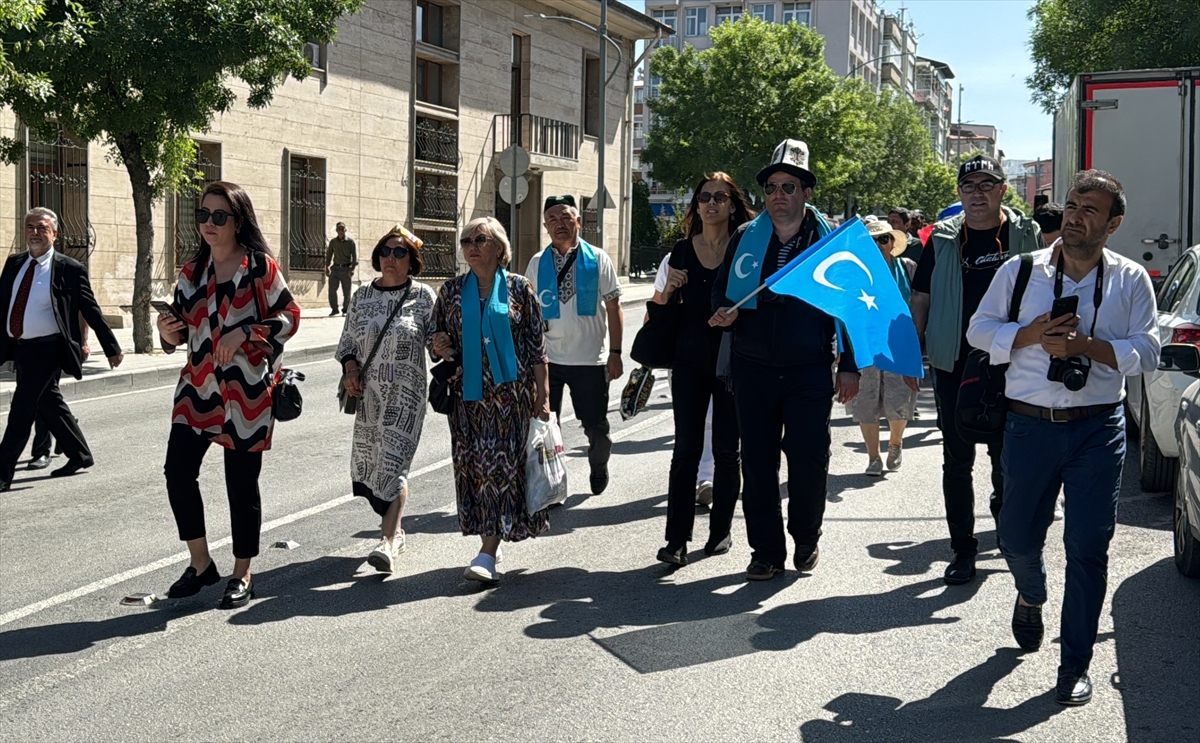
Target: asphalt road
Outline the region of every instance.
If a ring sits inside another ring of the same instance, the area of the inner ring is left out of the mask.
[[[1179,577],[1171,562],[1170,497],[1141,494],[1130,466],[1110,563],[1110,586],[1093,667],[1096,699],[1085,708],[1065,709],[1052,701],[1063,568],[1060,523],[1051,528],[1046,559],[1051,585],[1046,646],[1036,654],[1019,654],[1008,630],[1014,592],[980,497],[981,577],[969,586],[945,587],[940,577],[950,555],[940,496],[940,451],[930,392],[922,391],[922,417],[908,431],[904,469],[879,480],[860,475],[867,461],[856,428],[837,405],[821,565],[808,577],[789,572],[767,583],[747,583],[745,533],[739,510],[731,554],[705,559],[695,542],[692,564],[673,573],[653,559],[662,542],[672,426],[666,389],[657,390],[649,410],[627,423],[612,413],[616,443],[610,488],[603,496],[586,496],[587,467],[579,424],[565,424],[573,495],[542,538],[506,546],[501,585],[487,590],[460,577],[479,543],[458,533],[445,420],[427,414],[405,526],[409,548],[396,575],[383,579],[364,564],[379,524],[365,502],[347,497],[350,423],[334,406],[335,364],[306,365],[306,411],[299,420],[279,425],[263,471],[264,546],[291,539],[296,549],[265,549],[255,564],[258,598],[242,611],[217,612],[220,585],[191,599],[132,609],[119,604],[128,593],[164,591],[185,566],[161,478],[172,390],[163,388],[73,403],[99,463],[85,474],[59,481],[20,471],[12,492],[0,495],[0,740],[408,740],[1195,741],[1200,739],[1200,583]],[[229,535],[220,452],[213,452],[202,474],[211,540]],[[226,539],[214,553],[223,573],[233,564]],[[627,344],[642,316],[629,310]]]

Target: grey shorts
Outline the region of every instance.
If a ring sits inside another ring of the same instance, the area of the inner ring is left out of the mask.
[[[906,385],[902,376],[888,372],[882,372],[875,367],[869,367],[861,370],[859,394],[850,402],[846,404],[847,413],[858,423],[878,423],[880,419],[908,421],[912,419],[918,394]]]

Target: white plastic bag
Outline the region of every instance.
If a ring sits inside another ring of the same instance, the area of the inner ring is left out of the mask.
[[[568,495],[568,489],[565,462],[565,451],[559,427],[553,419],[547,422],[534,417],[530,422],[526,448],[526,505],[528,514],[532,515],[553,505],[564,503]]]

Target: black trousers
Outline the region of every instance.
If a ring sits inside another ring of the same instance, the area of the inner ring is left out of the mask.
[[[741,435],[742,468],[744,481],[743,506],[752,558],[783,568],[787,555],[779,483],[781,452],[788,457],[788,531],[798,547],[815,546],[819,540],[825,507],[827,478],[831,439],[829,427],[834,389],[832,369],[824,364],[794,367],[768,367],[735,355],[732,360],[735,402]]]
[[[59,338],[55,336],[44,340],[18,341],[15,348],[14,363],[17,381],[3,438],[0,442],[0,480],[12,482],[17,461],[29,440],[31,430],[36,419],[41,418],[61,446],[64,453],[72,460],[92,460],[92,455],[84,437],[62,396],[58,386],[62,369],[57,353]]]
[[[710,399],[713,407],[712,448],[714,461],[713,500],[709,523],[709,540],[717,542],[729,534],[741,485],[739,466],[737,415],[733,395],[727,391],[723,380],[716,378],[713,365],[677,364],[672,369],[671,379],[675,440],[670,469],[666,537],[667,543],[680,544],[691,540],[695,518],[697,473],[703,452],[705,423]]]
[[[959,435],[955,422],[958,393],[965,364],[964,356],[958,361],[952,373],[935,368],[935,395],[938,411],[938,426],[942,433],[943,449],[943,496],[952,549],[956,553],[975,555],[978,550],[978,542],[974,533],[975,496],[973,480],[973,471],[976,455],[976,445],[966,441]],[[994,518],[999,514],[1004,490],[1001,458],[1003,447],[1002,438],[986,446],[992,465],[991,477],[993,490],[990,500],[990,509]]]
[[[49,456],[53,446],[55,453],[62,453],[61,443],[55,447],[49,427],[40,410],[33,429],[33,438],[31,444],[31,457],[35,459],[44,456]],[[78,424],[78,418],[72,415],[73,420]]]
[[[198,481],[200,468],[211,441],[188,426],[176,423],[171,428],[164,471],[166,477],[169,501],[176,521],[180,540],[188,541],[206,536],[204,508]],[[261,520],[261,500],[258,482],[262,464],[262,452],[241,452],[223,448],[226,486],[231,516],[233,552],[235,558],[244,559],[259,555]]]
[[[556,416],[561,413],[564,387],[569,389],[575,414],[582,425],[589,442],[588,460],[592,470],[607,465],[611,454],[612,446],[609,423],[607,419],[609,381],[606,366],[572,366],[549,363],[550,405]]]
[[[331,310],[335,312],[339,310],[338,301],[338,288],[341,287],[342,297],[342,312],[347,313],[351,297],[351,281],[353,273],[353,267],[347,266],[335,265],[330,267],[330,274],[328,280],[328,297]]]

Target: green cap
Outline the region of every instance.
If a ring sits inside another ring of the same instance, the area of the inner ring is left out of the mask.
[[[545,199],[543,211],[544,212],[555,206],[564,205],[577,209],[574,195],[549,196]]]

